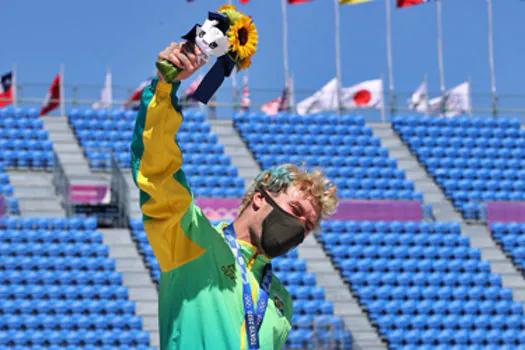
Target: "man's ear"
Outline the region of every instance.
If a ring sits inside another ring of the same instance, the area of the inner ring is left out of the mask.
[[[263,195],[260,192],[256,192],[253,197],[252,202],[252,207],[254,211],[256,211],[262,207],[264,199]]]

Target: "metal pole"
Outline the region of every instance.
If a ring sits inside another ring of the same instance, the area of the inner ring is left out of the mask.
[[[384,90],[383,85],[384,87],[383,78],[383,74],[381,74],[380,77],[382,86],[381,89],[382,90],[381,95],[382,95],[381,98],[383,100],[381,104],[381,122],[384,123],[385,123],[386,120],[385,115],[385,103],[383,93],[384,95]]]
[[[394,82],[393,78],[392,57],[391,32],[391,23],[390,0],[385,0],[386,18],[386,32],[387,54],[388,73],[389,83],[389,99],[391,115],[395,113],[395,101],[393,100]]]
[[[495,118],[497,115],[497,107],[496,86],[495,77],[494,62],[493,39],[492,16],[492,0],[487,0],[488,29],[488,47],[490,76],[491,80],[491,84],[493,115]]]
[[[109,63],[107,66],[107,71],[106,80],[107,80],[109,76],[109,84],[107,87],[108,91],[106,91],[106,93],[108,96],[108,104],[107,108],[110,109],[112,105],[112,98],[113,100],[112,93],[112,78]]]
[[[233,99],[234,112],[236,112],[239,99],[238,100],[237,81],[237,74],[235,69],[233,69],[231,76],[232,81],[233,97],[232,95]],[[233,1],[232,0],[228,0],[228,4],[231,5],[232,5]]]
[[[283,29],[283,56],[284,78],[284,85],[287,90],[288,88],[289,73],[288,56],[288,46],[287,39],[288,35],[287,20],[287,0],[281,0],[282,13]],[[289,90],[288,93],[289,95]]]
[[[438,57],[439,68],[440,80],[440,86],[441,94],[443,95],[445,91],[444,70],[443,65],[443,61],[442,38],[442,31],[441,8],[441,0],[436,0],[437,18],[437,35]]]
[[[468,97],[467,95],[469,109],[468,112],[470,117],[472,117],[472,109],[471,92],[471,79],[470,75],[467,76],[468,90]]]
[[[60,78],[59,76],[60,82],[59,88],[60,94],[60,108],[61,116],[66,116],[65,101],[64,82],[64,64],[61,64],[60,67]]]
[[[337,86],[336,90],[337,102],[337,113],[341,115],[342,109],[341,96],[342,82],[341,75],[340,48],[340,30],[339,7],[339,0],[334,0],[334,6],[335,28],[334,26],[335,32],[335,50],[336,70],[336,74]]]
[[[13,105],[15,108],[18,107],[17,100],[17,79],[16,64],[13,64],[12,67],[12,93]]]

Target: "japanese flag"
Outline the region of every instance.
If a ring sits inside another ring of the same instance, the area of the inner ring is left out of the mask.
[[[342,103],[345,109],[368,108],[381,108],[383,105],[383,84],[381,79],[372,80],[364,81],[353,86],[342,89],[341,96]]]

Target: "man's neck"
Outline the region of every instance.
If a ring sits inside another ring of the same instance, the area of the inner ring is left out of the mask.
[[[233,225],[237,239],[248,243],[253,244],[251,238],[250,232],[248,224],[242,217],[238,217],[233,223]]]

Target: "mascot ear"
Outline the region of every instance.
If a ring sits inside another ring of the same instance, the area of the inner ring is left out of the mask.
[[[182,39],[184,39],[189,42],[195,42],[197,27],[200,25],[196,24],[188,33],[183,36],[182,35]]]
[[[215,20],[219,23],[215,26],[220,30],[224,33],[225,33],[229,30],[230,24],[229,18],[227,16],[220,13],[214,12],[209,12],[208,17],[209,20]]]

